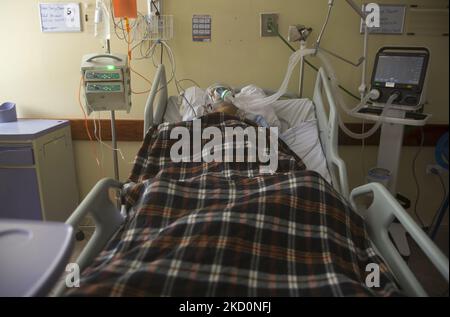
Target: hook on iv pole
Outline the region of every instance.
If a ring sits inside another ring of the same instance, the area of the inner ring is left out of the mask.
[[[320,49],[324,52],[345,62],[353,66],[358,67],[367,59],[364,56],[360,57],[358,61],[355,63],[343,57],[342,57],[335,53],[322,47]]]

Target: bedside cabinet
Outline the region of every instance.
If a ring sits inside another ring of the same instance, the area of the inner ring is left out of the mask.
[[[68,121],[60,120],[42,120],[24,119],[16,122],[0,123],[0,218],[65,222],[78,205],[79,200],[73,154],[70,126]]]

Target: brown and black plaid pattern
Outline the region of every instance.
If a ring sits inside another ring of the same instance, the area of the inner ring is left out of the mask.
[[[279,140],[279,169],[275,175],[260,175],[258,163],[173,163],[170,159],[170,147],[175,141],[169,140],[170,130],[176,126],[192,127],[192,121],[173,125],[161,125],[150,130],[138,154],[129,182],[125,187],[124,201],[130,209],[128,220],[102,253],[83,274],[80,288],[67,294],[78,296],[320,296],[387,296],[400,295],[386,267],[375,254],[368,241],[363,221],[337,192],[316,173],[305,170],[304,164]],[[223,130],[227,126],[246,126],[250,124],[221,114],[213,114],[202,118],[203,126],[216,126]],[[366,266],[370,263],[379,263],[381,268],[381,287],[373,290],[366,287]]]

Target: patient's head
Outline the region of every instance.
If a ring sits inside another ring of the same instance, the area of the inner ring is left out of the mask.
[[[238,112],[238,108],[233,104],[228,102],[223,102],[218,105],[215,108],[214,112],[218,112],[223,113],[234,116],[236,116]]]

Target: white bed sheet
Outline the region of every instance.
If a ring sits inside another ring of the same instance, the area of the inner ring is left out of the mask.
[[[317,172],[329,182],[331,183],[331,176],[328,169],[326,160],[320,140],[317,121],[313,102],[308,99],[291,99],[277,101],[272,105],[281,124],[280,131],[280,137],[303,161],[308,169]],[[185,109],[180,109],[180,105],[183,101],[182,97],[170,97],[164,118],[164,121],[173,123],[189,119],[194,116],[190,106],[186,107],[186,100],[184,103]],[[196,110],[201,108],[204,100],[200,90],[196,89],[194,94],[185,96]]]

